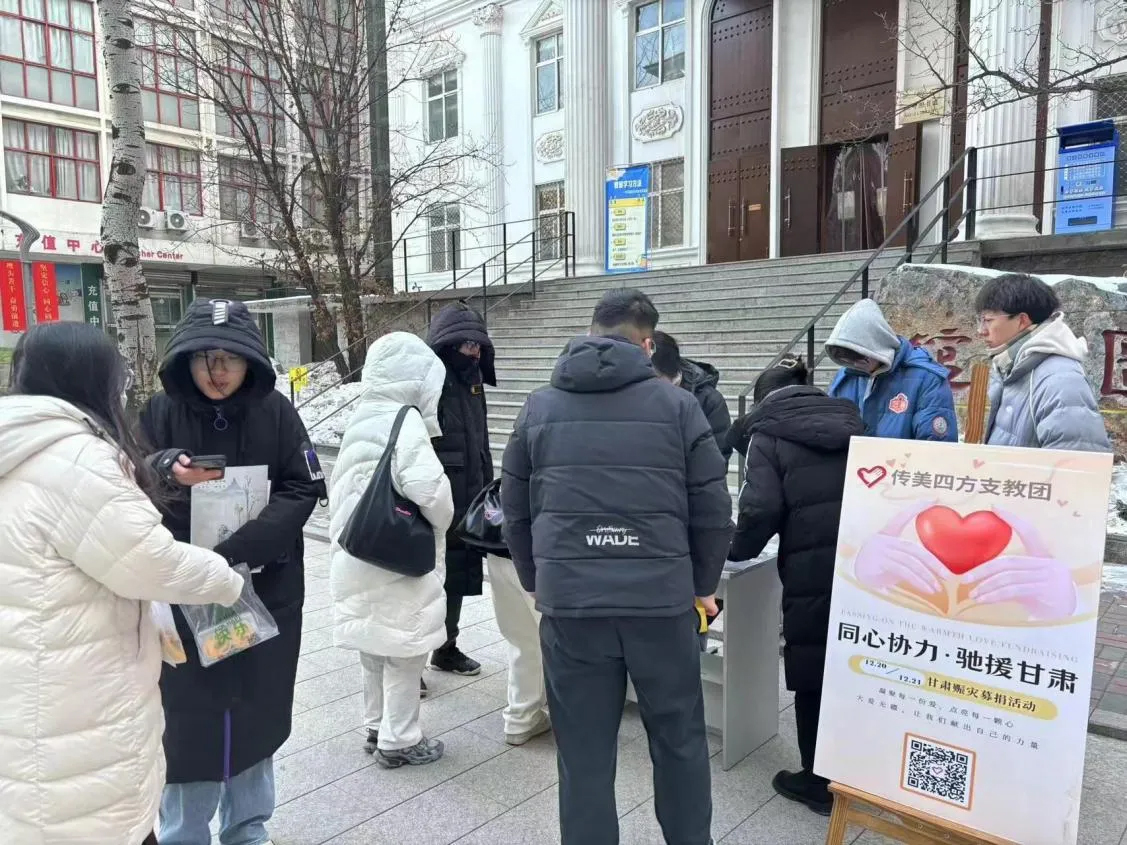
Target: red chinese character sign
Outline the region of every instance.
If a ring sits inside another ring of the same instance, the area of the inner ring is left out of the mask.
[[[815,771],[822,776],[917,811],[1022,845],[1076,845],[1112,455],[866,438],[852,439],[837,552]]]
[[[60,320],[59,303],[55,265],[51,263],[37,262],[32,265],[32,273],[34,282],[36,318],[37,322],[53,322]]]
[[[27,317],[21,264],[17,261],[0,261],[0,306],[3,312],[3,319],[2,323],[4,331],[13,332],[22,332],[27,330]]]

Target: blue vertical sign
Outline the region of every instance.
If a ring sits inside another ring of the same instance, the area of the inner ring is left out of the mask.
[[[644,164],[608,169],[606,181],[606,246],[605,253],[607,273],[625,273],[648,270],[648,209],[650,185],[650,165]]]

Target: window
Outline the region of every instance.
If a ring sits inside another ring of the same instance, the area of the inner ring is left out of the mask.
[[[639,89],[658,85],[671,80],[682,78],[685,72],[685,0],[654,0],[634,8],[634,49],[635,87]]]
[[[562,109],[562,85],[563,35],[557,34],[536,41],[536,114],[542,114]]]
[[[458,78],[456,70],[449,70],[429,78],[427,82],[428,136],[431,143],[456,137],[459,131],[458,118]]]
[[[10,193],[94,202],[100,202],[102,198],[98,154],[97,134],[8,119],[3,123],[4,155],[7,189]]]
[[[93,110],[98,107],[94,44],[94,4],[83,0],[0,0],[0,93]]]
[[[326,229],[328,214],[318,180],[313,174],[307,173],[302,178],[302,194],[305,226]],[[341,196],[343,223],[346,232],[355,232],[359,230],[359,217],[358,213],[359,201],[359,181],[355,178],[348,178]],[[330,182],[336,183],[331,175],[326,176]]]
[[[150,298],[153,310],[156,336],[157,352],[159,357],[163,357],[173,331],[183,316],[183,299],[180,291],[176,289],[150,289]]]
[[[192,58],[194,51],[191,41],[193,34],[137,18],[136,25],[136,42],[141,58],[141,82],[145,120],[191,129],[200,128],[198,103],[196,95],[196,71]]]
[[[537,246],[536,255],[537,259],[551,260],[560,258],[565,252],[564,237],[564,183],[561,181],[542,185],[536,187],[537,227]]]
[[[199,152],[154,144],[147,144],[146,149],[146,166],[148,171],[144,191],[143,204],[148,207],[161,210],[179,210],[196,215],[202,215],[202,187]]]
[[[1115,193],[1118,198],[1127,182],[1127,74],[1117,74],[1101,78],[1094,97],[1093,120],[1114,119],[1120,132],[1120,140],[1116,151],[1115,174]],[[1121,218],[1117,211],[1116,221]],[[1116,229],[1120,227],[1117,221]]]
[[[280,70],[276,61],[250,48],[223,43],[218,48],[218,77],[219,89],[216,104],[216,130],[218,134],[234,138],[250,137],[265,147],[284,144],[285,138],[284,114],[280,104],[284,102],[284,91]]]
[[[427,210],[430,254],[430,272],[439,272],[456,270],[461,268],[460,251],[460,211],[457,204],[449,203],[439,203],[432,206]]]
[[[649,249],[658,249],[683,245],[684,238],[684,163],[682,158],[658,163],[651,165],[651,172],[649,202]]]
[[[220,218],[224,220],[255,223],[265,235],[269,228],[280,220],[273,197],[266,180],[255,164],[249,161],[227,157],[219,157],[219,175]]]

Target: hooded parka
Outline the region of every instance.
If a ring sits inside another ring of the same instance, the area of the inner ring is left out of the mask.
[[[320,470],[301,419],[286,397],[274,389],[275,374],[253,316],[242,303],[196,300],[173,333],[159,372],[165,391],[153,397],[141,415],[142,428],[151,445],[159,449],[226,455],[228,466],[267,466],[271,486],[269,503],[260,514],[215,548],[232,563],[247,563],[252,570],[254,588],[278,624],[280,635],[205,669],[200,666],[196,649],[188,647],[188,664],[164,670],[161,683],[167,723],[165,739],[169,783],[224,780],[273,755],[289,736],[304,600],[303,527],[324,490]],[[219,349],[245,357],[248,363],[245,383],[231,398],[214,403],[195,387],[189,368],[193,352]],[[166,510],[165,523],[179,540],[190,538],[190,496],[186,487]],[[186,642],[192,642],[182,615],[176,610],[177,624]]]
[[[681,375],[681,386],[690,391],[697,400],[708,421],[714,437],[723,457],[728,461],[733,449],[728,443],[728,433],[731,426],[731,417],[726,400],[718,388],[720,374],[714,365],[682,358]]]
[[[81,410],[63,401],[44,396],[0,397],[0,618],[0,843],[10,845],[138,845],[153,829],[166,772],[161,740],[164,725],[159,687],[161,644],[149,610],[149,601],[233,604],[244,581],[218,554],[177,542],[161,525],[160,514],[126,470],[119,450]]]
[[[331,481],[331,587],[334,606],[334,639],[336,646],[387,657],[413,657],[427,653],[445,643],[445,544],[454,509],[449,482],[430,441],[439,436],[438,407],[446,375],[445,366],[419,337],[399,331],[381,337],[369,348],[362,376],[360,401],[345,431]],[[336,543],[385,452],[395,418],[403,405],[416,407],[405,416],[391,460],[392,483],[397,493],[416,503],[435,532],[435,570],[418,578],[397,574],[353,557]]]
[[[748,417],[746,427],[751,436],[747,457],[746,479],[741,490],[736,531],[729,557],[735,561],[755,558],[774,535],[779,534],[778,568],[783,590],[784,669],[789,690],[814,690],[821,689],[841,505],[850,437],[866,433],[856,405],[846,400],[830,398],[816,388],[802,385],[783,388],[769,394]]]

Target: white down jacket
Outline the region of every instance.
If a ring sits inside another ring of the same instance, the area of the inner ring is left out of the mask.
[[[331,479],[331,590],[334,603],[335,645],[391,658],[419,656],[439,647],[445,640],[445,537],[455,512],[449,482],[430,442],[441,434],[436,415],[446,373],[445,366],[419,337],[398,331],[381,337],[369,349],[362,375],[361,400],[345,432]],[[336,542],[384,453],[396,415],[403,405],[413,405],[422,413],[409,412],[405,418],[391,462],[393,485],[399,494],[416,503],[434,530],[436,569],[421,578],[399,575],[352,557]]]
[[[155,507],[124,470],[117,447],[103,438],[80,410],[60,400],[39,396],[0,397],[0,842],[4,845],[137,845],[154,829],[165,772],[162,738],[164,723],[158,684],[161,668],[160,638],[150,616],[148,601],[234,603],[243,581],[219,555],[172,540]]]

